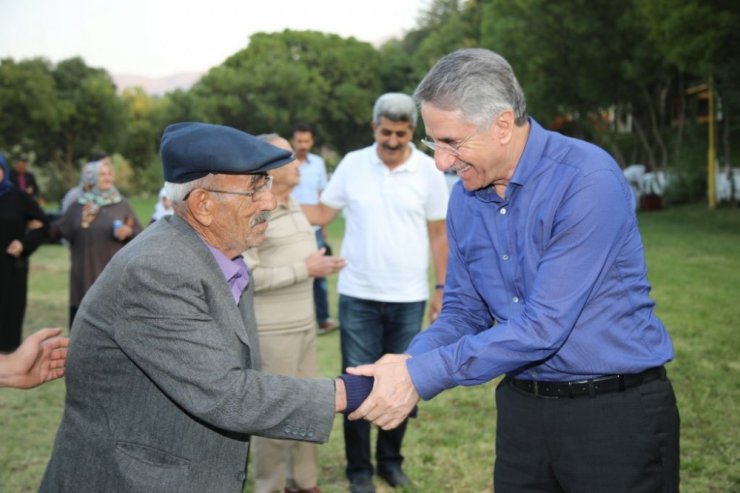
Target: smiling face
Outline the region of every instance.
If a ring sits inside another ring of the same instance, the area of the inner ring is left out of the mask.
[[[461,180],[465,188],[470,191],[501,183],[507,183],[516,165],[516,160],[509,144],[513,127],[513,112],[505,112],[495,118],[489,128],[482,131],[473,124],[464,120],[458,111],[440,109],[428,103],[422,103],[421,112],[428,137],[436,143],[441,144],[434,154],[436,166],[441,171],[454,171]],[[448,151],[451,146],[456,152]]]
[[[414,129],[409,121],[394,121],[381,116],[378,123],[373,122],[372,126],[374,134],[378,156],[388,167],[393,168],[400,165],[407,160],[411,152],[411,150],[408,144],[412,140]]]

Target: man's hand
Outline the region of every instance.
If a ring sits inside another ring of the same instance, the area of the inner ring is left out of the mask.
[[[347,368],[347,373],[375,377],[375,383],[369,396],[356,411],[349,415],[350,420],[355,420],[363,418],[372,422],[384,430],[389,430],[397,427],[408,417],[420,399],[408,372],[406,361],[411,356],[403,354],[387,354],[373,364]]]
[[[342,257],[325,255],[326,249],[322,248],[317,251],[309,255],[305,260],[305,262],[308,274],[312,277],[326,277],[337,272],[346,266],[346,262]]]
[[[45,382],[59,378],[64,375],[67,352],[68,338],[64,337],[58,337],[63,329],[57,328],[44,328],[27,337],[16,351],[0,360],[0,386],[6,386],[26,389],[35,387]]]

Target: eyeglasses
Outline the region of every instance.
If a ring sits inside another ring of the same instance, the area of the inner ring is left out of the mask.
[[[443,151],[448,153],[455,157],[460,157],[460,149],[476,134],[474,133],[464,138],[456,144],[440,143],[435,142],[428,137],[420,139],[422,143],[433,151],[435,152],[439,151]]]
[[[261,174],[259,175],[254,175],[253,182],[257,182],[258,180],[262,180],[262,182],[258,184],[251,190],[246,192],[230,191],[219,190],[211,189],[204,189],[213,193],[217,193],[237,195],[244,196],[253,196],[264,191],[271,190],[273,181],[273,176],[265,174]]]

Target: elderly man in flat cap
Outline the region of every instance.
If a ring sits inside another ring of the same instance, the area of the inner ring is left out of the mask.
[[[346,409],[345,383],[340,379],[301,379],[261,373],[252,300],[253,284],[240,253],[263,240],[268,212],[276,206],[266,171],[293,161],[292,154],[230,127],[197,123],[182,123],[169,126],[162,137],[161,150],[167,194],[173,200],[175,214],[154,223],[113,258],[82,302],[73,327],[67,362],[67,391],[65,411],[40,491],[45,492],[198,492],[241,492],[246,478],[247,453],[250,434],[272,438],[327,442],[335,412]],[[348,408],[355,406],[351,381]]]

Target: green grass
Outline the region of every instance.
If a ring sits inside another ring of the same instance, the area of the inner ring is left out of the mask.
[[[740,338],[737,333],[740,316],[740,210],[723,209],[711,212],[700,206],[639,215],[648,259],[649,272],[660,317],[667,323],[678,355],[668,370],[674,383],[682,417],[681,458],[682,491],[690,493],[720,493],[740,491],[740,415],[735,408],[740,401]],[[402,491],[419,492],[491,492],[495,417],[492,383],[476,387],[453,389],[420,406],[419,417],[410,424],[404,446],[405,467],[414,484]],[[64,381],[57,381],[27,392],[0,388],[0,493],[19,493],[36,491],[49,456],[54,435],[63,410]],[[24,329],[26,335],[43,326],[66,326],[68,258],[66,246],[43,246],[32,258],[28,312]],[[320,486],[325,493],[346,492],[341,419],[336,419],[330,442],[320,448],[321,475]],[[335,332],[317,339],[321,374],[333,377],[340,369],[339,335]],[[340,220],[329,227],[329,240],[338,252],[343,227]],[[144,225],[152,210],[152,201],[132,201]],[[331,308],[336,316],[336,286],[334,277],[330,278]],[[378,480],[379,493],[393,491]]]

